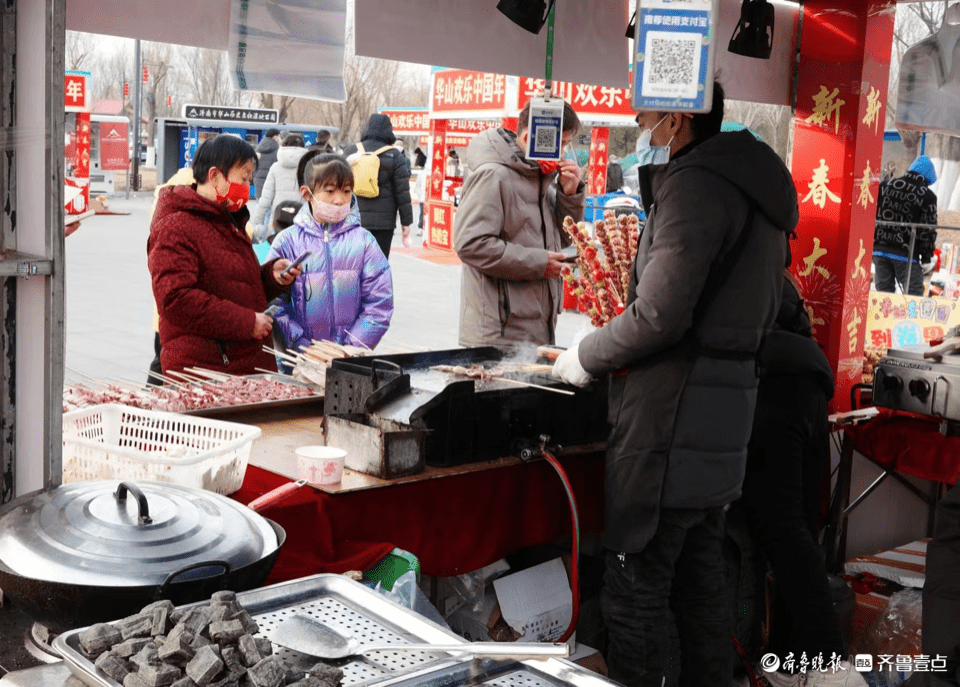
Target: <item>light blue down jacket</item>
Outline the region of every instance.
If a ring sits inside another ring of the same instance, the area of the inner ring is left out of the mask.
[[[288,348],[298,349],[310,344],[311,340],[323,340],[374,349],[387,330],[394,310],[392,280],[389,264],[372,235],[361,226],[355,196],[351,205],[351,213],[343,222],[321,226],[312,216],[309,204],[305,203],[296,216],[293,225],[277,235],[268,254],[268,260],[281,257],[293,261],[308,250],[313,254],[302,264],[303,271],[281,303],[282,309],[275,319],[275,324]]]

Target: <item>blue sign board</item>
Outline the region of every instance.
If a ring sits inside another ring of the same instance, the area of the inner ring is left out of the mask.
[[[635,110],[706,112],[711,110],[716,42],[717,0],[638,0],[634,63],[632,75],[632,105]]]

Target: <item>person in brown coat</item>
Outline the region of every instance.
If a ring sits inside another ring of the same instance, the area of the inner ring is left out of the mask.
[[[160,317],[161,361],[163,374],[195,367],[236,374],[253,374],[258,367],[276,371],[275,357],[261,349],[271,343],[272,319],[264,313],[269,300],[283,293],[300,273],[299,267],[282,276],[290,261],[282,258],[259,265],[245,228],[250,214],[245,207],[256,166],[256,153],[250,144],[235,136],[224,134],[204,142],[197,151],[193,166],[195,184],[162,188],[158,196],[147,247],[153,290]]]
[[[556,320],[562,307],[561,250],[572,241],[562,230],[563,218],[568,215],[578,222],[584,217],[585,192],[580,169],[572,159],[558,164],[531,162],[525,158],[529,105],[519,115],[518,133],[501,128],[486,130],[470,141],[465,158],[470,171],[463,188],[463,198],[455,215],[454,247],[463,264],[459,342],[463,347],[524,342],[555,344]],[[568,145],[579,128],[579,120],[573,108],[565,102],[562,137],[563,145]]]

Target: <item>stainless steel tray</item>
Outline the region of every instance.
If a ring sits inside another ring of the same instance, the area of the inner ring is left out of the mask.
[[[341,575],[321,574],[238,594],[238,600],[256,620],[260,628],[258,635],[269,638],[273,627],[285,618],[297,612],[305,612],[323,619],[326,624],[362,639],[365,643],[464,642],[459,637],[368,588]],[[388,679],[452,665],[458,662],[450,653],[411,651],[407,652],[381,652],[331,663],[344,671],[344,686],[378,683]],[[92,687],[123,687],[103,673],[80,652],[78,637],[85,627],[59,635],[53,643],[74,675]],[[293,665],[306,670],[317,663],[318,659],[274,645],[274,652]]]
[[[319,617],[328,625],[359,638],[365,643],[411,643],[415,642],[464,643],[462,638],[358,583],[341,575],[321,574],[238,594],[238,599],[260,626],[259,636],[269,637],[275,624],[295,613],[304,612]],[[416,685],[431,685],[435,687],[463,687],[481,685],[492,687],[611,687],[617,684],[562,659],[518,662],[513,660],[481,659],[444,652],[400,651],[383,652],[331,662],[344,672],[343,686],[412,687]],[[80,653],[78,635],[85,627],[59,635],[52,644],[75,676],[91,687],[123,687],[103,673]],[[273,650],[291,664],[305,670],[317,663],[318,659],[275,645]]]
[[[314,386],[283,376],[263,373],[243,376],[249,379],[266,379],[311,389],[315,392],[314,395],[302,397],[264,401],[256,403],[241,404],[203,408],[185,411],[180,411],[182,414],[210,418],[221,418],[253,410],[288,408],[289,407],[319,405],[318,415],[322,415],[324,400],[324,395],[317,392]]]

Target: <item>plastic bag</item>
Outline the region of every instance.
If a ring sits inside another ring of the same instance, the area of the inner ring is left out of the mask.
[[[394,582],[392,590],[385,590],[378,581],[374,590],[407,609],[409,609],[449,630],[449,627],[441,615],[422,592],[417,583],[416,572],[412,570],[403,574]]]
[[[869,654],[875,657],[886,656],[916,656],[923,653],[921,645],[922,593],[919,589],[905,589],[891,595],[887,608],[869,627],[863,635],[853,639],[852,654]],[[895,687],[905,681],[912,674],[908,671],[895,670],[890,667],[881,668],[875,663],[874,671],[862,674],[871,687]]]

